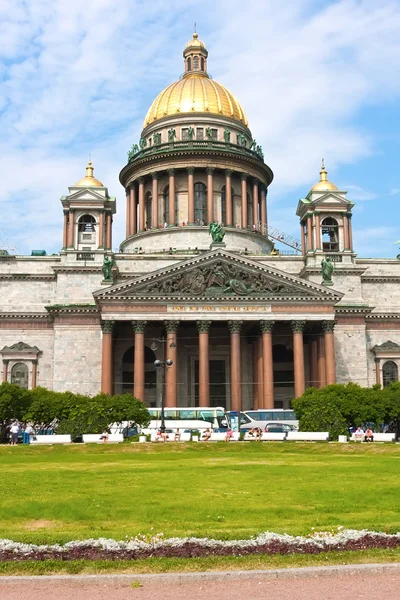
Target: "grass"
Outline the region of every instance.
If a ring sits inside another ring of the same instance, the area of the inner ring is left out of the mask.
[[[161,445],[139,444],[50,447],[0,447],[1,476],[0,481],[0,537],[35,543],[64,542],[74,539],[105,537],[120,539],[142,533],[162,533],[166,536],[208,536],[222,539],[247,537],[265,530],[295,534],[307,534],[314,528],[324,530],[341,525],[347,528],[367,529],[395,532],[400,530],[400,514],[397,507],[400,494],[399,462],[400,445],[278,444],[253,443],[234,444],[175,444]]]

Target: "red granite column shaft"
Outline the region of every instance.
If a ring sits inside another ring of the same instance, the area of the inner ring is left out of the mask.
[[[304,393],[305,389],[304,353],[303,333],[305,325],[305,321],[292,321],[293,339],[294,370],[294,397],[300,396]]]
[[[274,390],[273,367],[272,335],[272,330],[274,325],[274,321],[260,321],[260,325],[262,332],[263,362],[263,395],[262,408],[267,408],[269,409],[274,408]]]
[[[210,393],[209,360],[209,330],[211,326],[211,321],[198,321],[197,325],[199,336],[199,407],[210,407]]]
[[[230,332],[230,348],[231,362],[230,366],[231,380],[231,411],[242,411],[242,393],[241,370],[241,360],[240,337],[240,332],[243,321],[228,321],[228,325]]]
[[[133,393],[134,397],[144,401],[145,397],[145,341],[144,334],[147,321],[132,321],[132,325],[134,332],[134,386]]]

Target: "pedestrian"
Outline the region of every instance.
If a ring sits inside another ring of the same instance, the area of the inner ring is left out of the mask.
[[[15,422],[11,425],[10,429],[10,433],[11,435],[10,444],[12,445],[16,445],[18,441],[18,436],[20,429],[19,424],[16,422]]]
[[[35,431],[33,427],[31,427],[33,426],[28,424],[25,428],[24,432],[23,441],[24,444],[30,444],[31,440],[31,436],[32,438],[35,434]]]

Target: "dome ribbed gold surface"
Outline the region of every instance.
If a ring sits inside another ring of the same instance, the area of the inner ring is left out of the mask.
[[[338,190],[338,187],[327,179],[327,172],[325,168],[324,161],[324,159],[322,159],[322,165],[320,173],[320,181],[315,184],[311,189],[311,191],[333,191]]]
[[[147,114],[144,123],[145,127],[164,117],[190,114],[206,113],[228,117],[248,125],[246,114],[238,101],[226,88],[203,73],[191,73],[170,85],[157,96]]]
[[[73,187],[104,187],[103,183],[94,177],[93,174],[94,169],[90,160],[86,168],[86,176],[77,182]]]

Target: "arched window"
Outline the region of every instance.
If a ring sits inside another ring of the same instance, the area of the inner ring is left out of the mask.
[[[207,221],[207,190],[206,186],[202,183],[195,183],[194,188],[194,212],[195,224],[206,223]]]
[[[248,192],[247,195],[247,228],[252,228],[253,220],[253,202],[252,197]]]
[[[204,71],[205,69],[205,63],[204,58],[201,58],[201,70]]]
[[[223,186],[221,190],[221,221],[222,225],[226,224],[226,186]]]
[[[398,382],[398,369],[397,364],[393,361],[386,361],[382,367],[383,385],[384,387],[388,386],[392,382]]]
[[[86,214],[79,218],[78,225],[78,231],[81,232],[94,232],[95,230],[95,226],[96,222],[95,218],[92,215]]]
[[[331,217],[327,217],[322,221],[321,226],[322,236],[323,252],[339,252],[339,229],[337,221]]]
[[[19,386],[22,388],[28,389],[28,368],[26,364],[22,363],[17,363],[12,366],[11,372],[11,383]]]
[[[169,222],[169,186],[166,186],[166,187],[163,194],[163,222],[168,224]]]
[[[194,56],[193,61],[193,70],[199,70],[199,58],[198,56]]]
[[[187,60],[187,70],[190,71],[191,71],[191,60],[190,56]]]
[[[147,229],[151,229],[152,223],[152,194],[149,192],[147,192],[145,200],[145,209],[146,217],[145,221]]]

